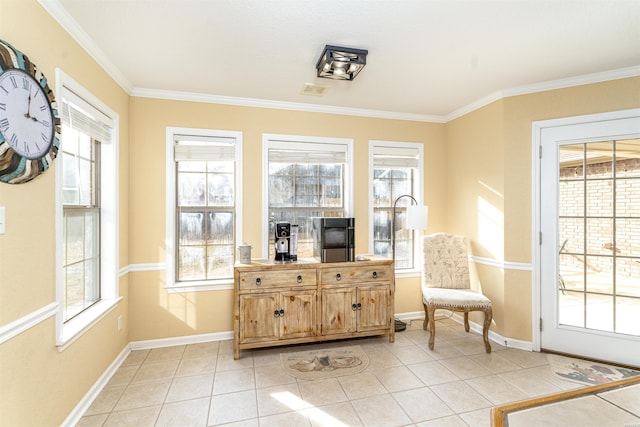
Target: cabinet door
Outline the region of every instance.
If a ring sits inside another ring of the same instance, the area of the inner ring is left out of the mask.
[[[278,311],[279,293],[263,293],[261,294],[255,294],[241,295],[239,303],[241,320],[240,325],[240,343],[247,343],[278,340],[279,336],[278,323],[279,316],[273,315],[277,309]]]
[[[322,307],[321,312],[322,326],[321,335],[327,335],[351,333],[356,331],[356,287],[346,287],[344,288],[324,288],[322,291]]]
[[[310,290],[308,291],[288,291],[280,293],[280,307],[283,311],[279,318],[280,322],[280,337],[284,339],[316,336],[316,290]]]
[[[382,329],[390,328],[390,317],[391,315],[389,306],[390,296],[389,286],[379,286],[374,285],[368,286],[358,286],[358,300],[359,304],[358,317],[358,331],[364,331]]]

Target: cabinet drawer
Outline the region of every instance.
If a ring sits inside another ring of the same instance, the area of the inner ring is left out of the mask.
[[[320,274],[321,278],[320,279],[322,285],[329,285],[357,283],[386,282],[390,281],[392,273],[390,268],[387,266],[357,266],[351,267],[323,268]]]
[[[307,270],[267,271],[243,272],[239,273],[239,288],[242,290],[252,290],[264,288],[285,287],[312,286],[316,286],[316,273],[314,269]]]

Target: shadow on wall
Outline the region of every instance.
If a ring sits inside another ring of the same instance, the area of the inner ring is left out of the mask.
[[[136,341],[194,335],[229,331],[233,329],[232,317],[233,313],[233,290],[215,290],[192,292],[169,292],[165,287],[164,271],[145,271],[132,273],[130,289],[130,341]]]

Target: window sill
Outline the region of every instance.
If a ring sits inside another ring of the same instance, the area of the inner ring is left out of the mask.
[[[420,277],[421,275],[421,270],[415,269],[408,269],[406,270],[395,270],[395,277],[397,278],[401,278]]]
[[[122,297],[111,299],[103,299],[60,327],[56,343],[59,352],[63,351],[79,338],[86,332],[115,308]],[[63,315],[59,312],[58,316]]]
[[[198,281],[190,282],[178,282],[170,285],[166,285],[165,288],[168,293],[183,293],[192,292],[209,291],[230,290],[234,288],[234,283],[233,279],[221,279],[219,280]]]

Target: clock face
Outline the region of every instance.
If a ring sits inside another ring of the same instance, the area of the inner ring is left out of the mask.
[[[0,183],[19,184],[30,181],[49,169],[58,152],[60,141],[60,121],[58,109],[53,92],[49,87],[45,76],[27,56],[5,41],[0,40]]]
[[[9,69],[0,74],[0,130],[6,142],[16,153],[30,160],[41,158],[49,152],[55,135],[55,129],[54,120],[47,96],[38,82],[28,73],[19,69]]]

